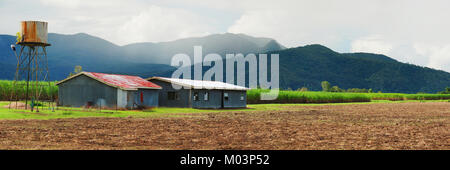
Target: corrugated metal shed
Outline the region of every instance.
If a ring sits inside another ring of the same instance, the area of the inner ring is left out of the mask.
[[[246,92],[247,88],[243,87],[216,81],[208,81],[194,80],[178,79],[159,77],[148,78],[148,80],[163,87],[159,92],[158,103],[159,101],[159,106],[170,107],[182,107],[205,108],[211,109],[228,108],[245,108],[247,99]],[[176,84],[188,88],[175,89],[172,84]]]
[[[120,108],[128,108],[130,109],[141,108],[158,107],[158,92],[161,88],[161,87],[146,80],[136,76],[121,75],[89,72],[81,72],[57,83],[59,88],[58,95],[58,104],[63,106],[78,107],[82,106],[93,107]]]
[[[80,76],[81,75],[85,75],[101,82],[110,86],[118,88],[125,90],[149,89],[161,89],[161,87],[140,77],[136,76],[123,75],[111,74],[100,73],[88,72],[82,72],[77,74],[63,80],[56,83],[57,85],[76,77]]]
[[[249,90],[249,88],[244,87],[226,83],[218,81],[207,81],[201,80],[181,79],[171,78],[161,77],[154,77],[146,79],[149,80],[157,80],[164,81],[169,83],[176,84],[181,86],[188,87],[195,89],[208,89],[227,90]]]

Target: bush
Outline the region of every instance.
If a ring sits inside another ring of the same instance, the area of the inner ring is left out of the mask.
[[[298,91],[305,92],[309,90],[305,87],[303,87],[296,90]]]
[[[330,92],[331,90],[331,84],[327,81],[323,81],[321,82],[322,90],[322,91],[326,92]]]

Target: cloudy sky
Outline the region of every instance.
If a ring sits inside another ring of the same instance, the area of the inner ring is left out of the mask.
[[[7,34],[14,35],[20,29],[20,20],[43,20],[49,22],[49,32],[68,34],[83,32],[103,38],[119,45],[123,45],[136,42],[157,42],[174,40],[181,38],[228,32],[235,33],[242,33],[254,36],[274,38],[282,44],[288,47],[295,47],[310,44],[321,44],[339,52],[368,52],[384,54],[403,62],[440,69],[450,72],[450,1],[446,0],[307,0],[145,0],[11,0],[0,0],[0,34]]]

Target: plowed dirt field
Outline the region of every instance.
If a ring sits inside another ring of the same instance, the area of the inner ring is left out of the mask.
[[[232,111],[225,113],[212,113],[178,114],[174,116],[151,118],[89,118],[67,119],[37,120],[0,120],[0,149],[271,149],[399,149],[450,149],[450,102],[432,102],[416,103],[390,103],[306,106],[282,106],[279,111],[252,111],[248,112]]]

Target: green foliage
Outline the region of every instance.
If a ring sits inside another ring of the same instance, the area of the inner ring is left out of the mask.
[[[350,88],[345,91],[343,92],[356,93],[369,93],[369,90],[367,89],[351,88]]]
[[[370,102],[370,98],[364,94],[350,93],[340,93],[318,92],[308,92],[296,91],[280,90],[277,100],[270,100],[264,101],[260,100],[261,92],[268,92],[268,90],[258,89],[253,89],[248,91],[247,92],[247,102],[250,103],[333,103],[356,102]]]
[[[438,92],[438,94],[450,94],[450,87],[446,87],[445,90],[445,91]]]
[[[406,100],[445,100],[450,99],[450,94],[428,94],[424,93],[420,94],[412,94],[392,93],[367,93],[366,95],[370,97],[371,99],[376,100],[389,100],[393,101]]]
[[[0,80],[0,100],[5,101],[7,101],[11,99],[11,94],[12,96],[13,92],[16,94],[18,100],[25,100],[26,96],[26,81],[17,81],[15,86],[13,81],[7,80]],[[40,82],[40,87],[42,88],[41,97],[42,100],[47,100],[56,99],[58,94],[58,88],[55,84],[55,82],[50,82],[50,86],[49,86],[48,82]],[[35,91],[34,86],[30,86],[28,91]]]
[[[372,89],[367,89],[351,88],[346,90],[342,89],[337,86],[332,86],[334,87],[328,88],[332,85],[327,81],[322,81],[322,91],[329,92],[342,92],[359,93],[372,93]]]
[[[342,89],[337,86],[333,86],[331,89],[331,92],[344,92],[346,91]]]
[[[22,36],[20,32],[17,32],[16,35],[16,40],[17,42],[21,42],[22,38]]]
[[[82,66],[78,65],[76,67],[75,65],[74,72],[76,74],[82,72]]]
[[[352,93],[348,93],[343,92],[339,93],[325,92],[317,92],[307,91],[309,92],[283,90],[279,91],[279,95],[276,100],[268,101],[264,101],[260,100],[261,92],[268,92],[268,90],[258,89],[253,89],[248,91],[247,92],[247,102],[251,104],[255,103],[333,103],[356,102],[368,102],[372,100],[388,100],[392,101],[409,100],[445,100],[450,99],[450,94],[413,94],[391,93]]]
[[[82,72],[82,66],[78,65],[77,64],[74,68],[74,72],[70,72],[69,74],[69,78],[70,77],[78,73]]]
[[[331,90],[331,84],[327,81],[322,81],[321,83],[322,91],[326,92],[330,92]]]
[[[304,87],[297,89],[297,91],[305,92],[308,91],[308,88]]]

